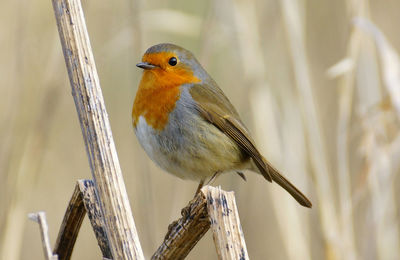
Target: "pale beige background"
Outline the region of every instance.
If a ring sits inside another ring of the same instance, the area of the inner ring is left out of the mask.
[[[141,71],[135,66],[148,46],[162,42],[170,42],[186,47],[194,53],[235,105],[252,132],[263,153],[312,199],[314,206],[312,210],[302,208],[276,185],[269,184],[260,176],[247,173],[247,184],[236,176],[223,176],[215,183],[227,190],[234,190],[250,257],[254,259],[396,259],[400,258],[399,215],[399,114],[400,101],[389,89],[400,89],[398,53],[400,49],[400,4],[398,0],[375,1],[359,0],[317,1],[274,0],[174,1],[84,1],[85,15],[106,104],[123,173],[145,257],[149,258],[163,239],[169,223],[177,218],[181,209],[193,195],[197,184],[180,180],[158,169],[141,149],[133,133],[130,114]],[[41,210],[47,211],[52,246],[77,178],[92,178],[71,93],[54,18],[51,1],[4,0],[0,11],[0,259],[43,259],[37,224],[27,220],[27,213]],[[85,218],[72,259],[99,259],[100,252],[89,224]],[[211,233],[207,233],[190,254],[188,259],[216,259]],[[354,27],[353,20],[357,15],[368,19],[357,22],[362,27]],[[386,40],[367,21],[373,22],[385,36]]]

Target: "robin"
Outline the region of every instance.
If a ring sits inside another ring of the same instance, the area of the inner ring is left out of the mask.
[[[258,150],[248,130],[241,120],[235,108],[215,82],[197,60],[191,52],[174,44],[164,43],[150,47],[143,56],[142,61],[135,66],[143,69],[143,75],[133,104],[132,117],[135,133],[141,145],[151,159],[163,169],[177,177],[199,181],[198,192],[207,179],[214,180],[219,174],[227,172],[236,172],[243,178],[242,170],[250,170],[260,174],[269,182],[274,181],[292,195],[302,206],[311,207],[312,203],[292,184],[284,177],[264,158]]]

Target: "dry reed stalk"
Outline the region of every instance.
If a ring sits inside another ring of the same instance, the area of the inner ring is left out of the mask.
[[[348,259],[356,259],[356,251],[354,241],[353,208],[351,186],[351,175],[349,169],[350,165],[348,143],[352,107],[354,84],[354,71],[348,71],[341,80],[339,84],[339,112],[337,128],[337,146],[336,150],[337,154],[338,171],[339,191],[341,231],[343,235],[342,246],[343,247],[342,256]],[[351,59],[355,59],[357,56],[360,39],[357,34],[352,33],[348,49],[348,55]]]
[[[395,143],[390,135],[384,128],[392,124],[383,111],[379,111],[378,116],[366,119],[365,130],[369,140],[364,150],[367,161],[370,165],[370,169],[368,181],[372,195],[372,210],[374,215],[374,219],[376,232],[377,256],[381,259],[391,259],[395,256],[400,256],[400,251],[399,247],[400,241],[398,219],[398,206],[396,202],[396,193],[394,184],[395,176],[391,161],[393,157],[391,153],[392,149],[386,149]],[[392,106],[391,108],[399,119],[400,115],[400,63],[399,56],[396,51],[387,40],[383,33],[376,26],[366,19],[360,18],[356,18],[355,25],[359,28],[365,30],[372,38],[375,42],[381,62],[383,82],[390,97]],[[381,91],[378,84],[376,84],[377,91]],[[379,124],[374,120],[380,120]],[[382,98],[386,93],[382,93]],[[378,75],[378,69],[375,74]],[[398,128],[398,124],[394,127]],[[381,103],[381,100],[376,101]],[[374,62],[377,62],[375,58]]]
[[[45,257],[46,260],[57,260],[58,256],[57,255],[53,255],[52,250],[50,245],[50,241],[48,233],[48,226],[46,218],[46,214],[43,212],[39,212],[37,213],[31,213],[28,215],[31,220],[38,223],[40,231],[43,249]]]
[[[99,247],[102,253],[103,258],[108,259],[106,258],[112,259],[111,248],[110,249],[108,238],[107,240],[106,228],[103,222],[104,217],[102,214],[101,205],[97,194],[96,187],[93,180],[80,180],[76,183],[82,195],[82,200],[93,230],[95,234],[97,241]]]
[[[76,185],[72,196],[67,207],[58,235],[53,252],[58,255],[60,260],[70,260],[81,225],[86,213],[89,219],[104,259],[111,259],[112,257],[111,252],[106,235],[105,227],[103,221],[104,217],[101,211],[100,204],[96,194],[95,183],[91,180],[79,180]]]
[[[38,118],[28,135],[23,147],[21,157],[14,158],[13,166],[9,169],[15,179],[12,191],[5,221],[5,228],[1,235],[2,242],[0,249],[0,255],[2,259],[18,259],[21,251],[23,234],[26,222],[26,208],[30,200],[38,178],[40,178],[40,170],[45,148],[48,140],[48,133],[54,119],[55,109],[59,96],[55,89],[48,89],[42,92],[45,96],[43,102],[39,102],[38,106],[42,106],[38,113]]]
[[[391,156],[390,162],[391,160],[391,166],[394,172],[398,172],[400,167],[400,160],[397,159],[400,158],[400,134],[398,134],[394,140],[391,143],[388,148],[388,152]]]
[[[360,51],[360,46],[362,43],[362,38],[357,30],[352,30],[347,49],[347,55],[345,59],[335,66],[341,72],[334,76],[341,76],[340,80],[338,84],[339,107],[337,129],[337,144],[336,151],[337,157],[338,181],[339,185],[338,189],[340,210],[340,224],[342,237],[341,244],[342,248],[341,257],[348,259],[358,259],[358,253],[355,244],[355,239],[353,217],[354,217],[353,208],[353,196],[352,191],[350,165],[349,142],[349,138],[351,126],[351,117],[353,105],[353,100],[355,84],[355,72],[354,64],[356,64]],[[354,8],[354,6],[348,6],[348,12],[350,17],[357,15],[367,15],[368,13],[365,6],[364,1],[355,1],[351,4],[357,5],[361,8]],[[339,64],[342,68],[340,70]]]
[[[33,221],[38,223],[43,247],[45,257],[47,260],[52,259],[56,260],[58,259],[57,255],[53,255],[50,244],[50,240],[48,232],[48,226],[45,212],[38,212],[36,213],[30,213],[28,214],[28,218]]]
[[[391,102],[395,109],[397,113],[397,117],[400,118],[400,60],[399,56],[397,52],[387,39],[383,33],[373,23],[366,19],[362,18],[356,18],[353,23],[359,28],[364,30],[372,36],[375,41],[381,63],[382,70],[383,76],[383,81],[384,85],[388,91]]]
[[[3,14],[0,16],[8,19],[8,23],[2,22],[6,26],[0,28],[3,40],[8,40],[13,47],[13,51],[9,51],[7,47],[7,42],[3,42],[3,47],[2,60],[6,61],[0,69],[2,81],[0,96],[4,98],[0,101],[1,107],[0,135],[1,139],[0,156],[0,187],[1,191],[0,208],[2,208],[0,215],[0,252],[0,259],[15,259],[19,258],[21,247],[24,228],[23,220],[27,214],[24,210],[24,205],[21,205],[24,190],[20,185],[21,175],[29,175],[35,173],[23,173],[19,171],[21,169],[19,165],[22,161],[27,159],[26,155],[29,148],[27,139],[33,138],[26,129],[21,129],[20,125],[24,124],[29,125],[31,121],[24,112],[25,105],[33,105],[32,102],[24,102],[25,92],[32,93],[24,88],[23,68],[24,60],[24,47],[26,18],[31,6],[27,5],[23,10],[15,8],[16,12],[8,11],[14,7],[10,4],[5,3],[3,8],[12,15]],[[32,110],[36,111],[39,107],[35,106]],[[29,192],[31,185],[28,183],[27,187]],[[33,140],[29,140],[30,145]],[[15,192],[17,190],[23,194]]]
[[[56,38],[47,40],[51,46],[47,56],[48,58],[41,66],[40,75],[31,68],[32,63],[36,64],[38,60],[34,59],[36,53],[26,51],[25,45],[29,45],[29,37],[26,33],[28,29],[26,24],[32,24],[32,18],[27,15],[35,9],[28,3],[24,3],[24,8],[18,9],[18,13],[15,17],[16,21],[12,26],[6,25],[8,29],[16,27],[11,40],[15,49],[10,50],[3,56],[7,64],[7,70],[2,70],[9,82],[3,86],[8,95],[0,95],[5,99],[0,103],[4,106],[1,110],[6,116],[0,122],[0,129],[5,130],[0,133],[2,138],[0,156],[0,189],[4,192],[3,201],[0,200],[0,207],[4,209],[0,214],[0,240],[0,259],[18,259],[21,252],[26,223],[25,219],[27,213],[26,209],[32,198],[32,194],[42,175],[42,160],[45,155],[49,137],[49,133],[56,116],[58,103],[60,99],[60,93],[56,87],[59,79],[55,71],[58,54]],[[35,80],[28,80],[34,76]],[[12,59],[6,56],[11,55]]]
[[[370,239],[376,243],[376,259],[394,259],[393,257],[399,255],[399,238],[396,207],[397,209],[395,191],[393,183],[393,173],[390,162],[390,156],[380,142],[379,137],[373,128],[373,126],[367,126],[364,130],[366,134],[364,138],[363,151],[368,169],[368,183],[372,199],[370,209],[369,209],[373,216],[372,224],[373,228],[372,237]]]
[[[73,96],[85,143],[88,158],[101,207],[104,218],[107,236],[112,253],[114,259],[144,259],[144,257],[137,233],[120,167],[118,158],[102,94],[92,51],[81,4],[79,0],[53,0],[52,2],[69,78]]]
[[[24,104],[24,78],[20,75],[24,75],[23,66],[25,58],[24,55],[25,26],[26,18],[31,6],[26,5],[24,9],[16,11],[10,15],[0,14],[4,18],[8,19],[7,23],[3,22],[0,30],[3,40],[7,39],[14,49],[10,52],[7,48],[7,42],[3,43],[2,61],[5,61],[0,68],[0,76],[2,79],[2,85],[0,89],[0,96],[4,98],[0,101],[0,135],[2,144],[0,147],[0,180],[7,185],[2,189],[7,195],[7,188],[15,185],[14,174],[9,174],[10,170],[16,167],[14,162],[19,160],[22,153],[21,146],[26,142],[26,132],[17,127],[26,121],[26,116],[23,112]],[[4,4],[2,10],[9,10],[21,3],[17,3],[15,6]],[[4,216],[3,211],[0,215],[0,222]],[[8,202],[4,201],[5,206],[7,207]]]
[[[70,259],[72,254],[75,243],[79,233],[80,228],[86,213],[83,201],[82,194],[77,184],[76,185],[63,218],[54,248],[53,253],[58,256],[60,260]]]
[[[313,95],[305,44],[305,22],[302,16],[301,7],[299,2],[292,0],[281,1],[281,7],[288,40],[289,48],[292,60],[296,84],[300,98],[299,98],[307,135],[307,139],[310,151],[309,156],[313,172],[317,194],[317,201],[322,227],[324,237],[326,245],[326,257],[330,259],[336,259],[341,251],[340,242],[340,236],[338,218],[334,204],[335,199],[331,179],[331,173],[320,121],[316,104]]]
[[[256,136],[260,146],[265,148],[266,153],[275,161],[285,162],[287,166],[282,168],[282,172],[286,174],[291,173],[296,173],[296,176],[290,176],[289,178],[296,186],[305,181],[300,178],[306,178],[305,159],[301,155],[306,155],[305,150],[301,151],[303,147],[296,145],[301,141],[302,135],[300,130],[298,135],[293,135],[292,129],[301,127],[301,122],[296,122],[296,108],[286,104],[285,109],[290,112],[285,113],[285,116],[281,118],[283,133],[279,133],[277,122],[279,121],[274,113],[276,110],[276,104],[270,94],[265,89],[254,89],[251,94],[252,106]],[[299,207],[296,201],[282,189],[276,185],[267,188],[271,191],[271,197],[274,207],[274,211],[287,255],[289,259],[311,259],[311,254],[308,232],[304,209]],[[296,101],[289,96],[285,96],[287,102],[292,104]],[[300,124],[295,127],[290,124]],[[264,111],[264,113],[256,113],[259,111]],[[301,190],[304,190],[304,186],[301,186]],[[291,151],[285,151],[286,149]]]
[[[273,162],[282,162],[284,156],[281,150],[281,138],[278,133],[278,128],[280,128],[274,115],[275,108],[269,89],[265,75],[267,69],[264,59],[263,50],[259,37],[261,25],[257,19],[256,6],[256,1],[243,2],[241,1],[233,1],[233,8],[236,21],[238,43],[243,65],[242,69],[244,78],[250,87],[250,91],[249,99],[251,106],[256,138],[261,148],[266,151],[265,157],[272,158]],[[282,241],[285,247],[286,255],[291,259],[306,259],[310,258],[310,254],[308,240],[302,235],[308,232],[306,230],[305,220],[300,213],[296,203],[287,194],[282,198],[283,191],[276,187],[268,187],[269,192],[274,206],[273,211],[279,224],[279,231],[282,237]]]
[[[282,153],[281,158],[285,166],[282,170],[294,184],[302,190],[307,196],[311,196],[311,180],[307,163],[307,153],[306,144],[304,138],[305,134],[301,117],[301,113],[297,106],[292,105],[297,104],[296,99],[293,94],[287,93],[285,96],[286,103],[284,107],[282,115],[284,123],[281,130],[282,140]],[[311,232],[310,227],[310,220],[313,212],[305,208],[301,207],[294,201],[292,197],[285,194],[285,198],[288,202],[285,204],[279,204],[278,200],[284,196],[280,196],[275,199],[276,207],[286,206],[287,210],[280,213],[278,217],[279,224],[285,229],[288,234],[288,248],[291,248],[290,255],[292,259],[312,259],[312,242],[310,238]],[[286,193],[282,189],[281,192]]]

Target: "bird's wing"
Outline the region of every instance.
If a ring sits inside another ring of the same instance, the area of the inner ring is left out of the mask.
[[[303,206],[312,208],[312,204],[304,194],[300,191],[274,168],[259,152],[255,146],[254,142],[250,136],[249,132],[241,121],[237,112],[222,91],[216,86],[212,88],[206,84],[192,86],[189,91],[194,101],[196,101],[195,106],[204,119],[214,125],[238,144],[253,160],[262,175],[269,181],[274,181],[287,191]]]
[[[241,121],[237,112],[224,94],[218,87],[212,88],[207,85],[204,84],[200,85],[194,85],[189,90],[192,97],[196,102],[195,107],[203,117],[205,119],[214,125],[233,140],[237,143],[237,145],[245,151],[253,160],[260,172],[268,181],[272,181],[270,172],[266,162],[255,146],[253,141],[248,131]]]

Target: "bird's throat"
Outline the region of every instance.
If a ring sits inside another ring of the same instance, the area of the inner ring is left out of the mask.
[[[139,118],[141,115],[145,118],[147,124],[158,130],[163,130],[168,121],[169,113],[173,111],[180,96],[180,85],[187,83],[198,82],[199,80],[190,73],[190,75],[171,73],[166,72],[161,69],[154,70],[148,70],[144,71],[134,102],[132,112],[132,121],[135,128]]]

